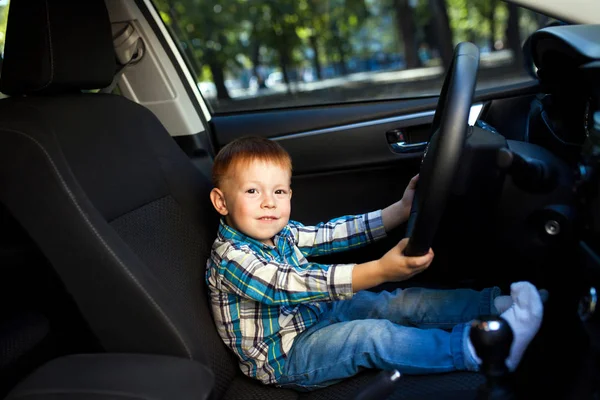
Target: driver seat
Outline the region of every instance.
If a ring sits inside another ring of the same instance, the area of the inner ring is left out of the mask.
[[[263,385],[242,375],[233,354],[226,348],[217,333],[210,312],[204,277],[205,265],[219,220],[209,201],[210,184],[173,140],[157,118],[145,108],[118,95],[81,92],[109,86],[115,73],[115,60],[108,13],[102,0],[67,2],[60,0],[32,0],[11,2],[0,91],[12,97],[0,101],[0,200],[25,229],[55,269],[92,330],[106,351],[171,355],[196,360],[210,366],[215,376],[214,399],[350,399],[377,374],[372,370],[320,391],[301,393]],[[440,375],[402,378],[393,399],[448,397],[453,392],[460,398],[484,381],[478,373],[452,373]]]

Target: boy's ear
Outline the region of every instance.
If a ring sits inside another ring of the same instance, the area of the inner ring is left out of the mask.
[[[210,198],[212,203],[214,207],[218,213],[224,216],[228,214],[227,206],[223,192],[219,189],[217,188],[213,188],[210,193]]]
[[[292,194],[293,192],[291,188],[290,189],[289,191],[290,199],[292,198]]]

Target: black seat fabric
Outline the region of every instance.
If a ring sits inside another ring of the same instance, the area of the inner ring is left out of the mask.
[[[115,399],[122,400],[208,400],[214,377],[208,367],[197,362],[177,357],[140,354],[79,354],[55,359],[43,365],[14,388],[5,400],[103,400]]]
[[[95,334],[107,351],[164,354],[194,359],[207,364],[215,373],[216,398],[241,399],[350,398],[367,378],[362,377],[319,392],[304,394],[262,385],[241,375],[233,357],[218,336],[210,313],[204,279],[205,265],[217,227],[217,216],[208,200],[210,184],[172,139],[158,120],[149,110],[122,97],[106,94],[85,94],[73,89],[99,88],[112,82],[115,63],[108,15],[102,0],[67,2],[59,0],[30,0],[11,3],[6,39],[5,60],[0,89],[14,97],[0,101],[0,199],[27,231],[56,270]],[[398,390],[403,396],[418,395],[422,388],[431,388],[444,379],[433,376],[412,381],[421,383]],[[461,384],[471,387],[482,380],[475,374],[453,374],[454,380],[463,375],[467,377]]]
[[[74,93],[72,87],[91,88],[111,84],[115,66],[108,15],[102,0],[71,3],[38,0],[11,4],[5,53],[5,60],[0,89],[14,97],[0,101],[0,199],[31,236],[55,268],[93,330],[107,350],[176,355],[203,361],[219,371],[218,390],[222,393],[238,368],[215,331],[204,291],[204,265],[217,225],[217,217],[208,203],[209,184],[174,142],[161,124],[150,111],[122,97],[111,95]],[[87,23],[75,25],[81,42],[70,44],[76,64],[54,58],[67,55],[57,52],[64,35],[54,33],[56,24],[63,33],[69,23],[83,18]],[[33,49],[40,58],[52,57],[43,70],[30,68],[32,53],[22,49]],[[43,28],[29,31],[21,28],[23,21]],[[109,61],[110,68],[98,67],[99,58]]]

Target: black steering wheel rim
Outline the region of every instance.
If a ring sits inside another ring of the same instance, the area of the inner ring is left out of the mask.
[[[426,254],[432,246],[437,228],[445,209],[467,137],[468,119],[475,89],[479,64],[479,48],[470,42],[458,43],[455,49],[452,62],[446,74],[433,121],[430,140],[423,157],[418,185],[414,198],[407,228],[408,243],[404,251],[405,256],[418,256]]]

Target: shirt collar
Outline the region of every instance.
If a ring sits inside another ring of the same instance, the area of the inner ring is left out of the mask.
[[[246,235],[234,228],[230,226],[226,223],[225,218],[222,217],[219,224],[218,235],[224,239],[229,240],[236,242],[248,243],[258,247],[262,249],[272,249],[273,247],[259,241]],[[292,237],[292,232],[287,224],[281,231],[274,236],[273,241],[277,247],[280,241],[278,238],[287,239]]]

